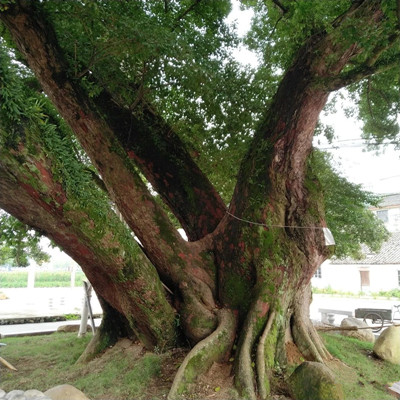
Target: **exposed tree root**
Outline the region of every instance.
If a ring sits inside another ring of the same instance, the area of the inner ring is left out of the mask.
[[[321,339],[311,321],[309,317],[309,309],[312,297],[311,292],[311,286],[309,285],[302,290],[298,292],[294,300],[294,309],[291,326],[291,332],[295,343],[300,351],[308,360],[317,361],[322,363],[326,360],[332,359],[332,357],[325,347]]]
[[[304,321],[299,321],[299,319],[295,317],[295,323],[293,324],[292,331],[294,341],[297,346],[302,354],[309,360],[317,361],[323,363],[324,361],[324,354],[318,348],[317,344],[313,343],[310,333]]]
[[[99,300],[103,310],[103,318],[100,326],[82,354],[77,361],[77,363],[84,363],[88,362],[108,347],[114,345],[121,337],[128,337],[134,339],[135,335],[132,329],[130,328],[129,323],[125,317],[109,305],[102,297],[98,295]]]
[[[195,381],[197,377],[208,370],[214,362],[218,362],[223,361],[229,354],[235,339],[236,329],[236,317],[231,309],[222,309],[217,312],[219,322],[215,331],[209,336],[198,343],[189,353],[181,365],[175,377],[168,396],[169,400],[178,399],[182,393],[188,390],[189,384]]]
[[[260,338],[257,348],[256,362],[257,374],[257,379],[259,394],[262,400],[266,399],[269,393],[266,383],[266,379],[268,379],[266,372],[265,353],[265,342],[268,335],[270,331],[275,318],[275,313],[276,312],[272,311],[269,316],[266,326]]]
[[[261,334],[261,330],[266,322],[268,317],[269,306],[265,303],[256,301],[248,314],[242,330],[242,334],[238,346],[238,351],[236,355],[235,368],[235,384],[242,397],[247,399],[254,400],[256,399],[255,381],[252,364],[252,350],[253,350],[256,338]]]

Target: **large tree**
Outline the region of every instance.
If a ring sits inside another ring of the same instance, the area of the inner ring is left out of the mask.
[[[236,339],[235,384],[244,397],[268,396],[268,376],[275,363],[286,364],[288,347],[295,345],[305,358],[322,362],[330,357],[308,317],[309,283],[317,267],[332,253],[325,244],[323,230],[326,225],[321,187],[310,155],[316,125],[330,93],[348,85],[358,102],[369,135],[385,126],[394,135],[398,129],[395,115],[399,101],[399,11],[395,0],[322,1],[318,0],[243,2],[255,10],[254,24],[246,42],[260,54],[261,67],[254,72],[241,68],[231,59],[230,49],[238,42],[223,20],[230,10],[230,1],[32,1],[0,1],[3,38],[1,72],[2,107],[1,112],[0,207],[51,238],[80,264],[103,303],[105,312],[102,327],[88,352],[94,354],[122,335],[134,335],[150,349],[165,349],[183,342],[195,344],[177,374],[169,396],[173,398],[183,391],[189,382],[215,362],[227,358]],[[190,241],[183,240],[176,227],[183,227]]]

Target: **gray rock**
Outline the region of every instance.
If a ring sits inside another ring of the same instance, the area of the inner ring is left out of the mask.
[[[25,398],[24,391],[20,390],[11,390],[5,397],[5,399],[10,400],[26,400]]]
[[[76,324],[70,324],[66,325],[63,325],[58,327],[57,332],[78,332],[80,328],[80,325]],[[87,325],[86,328],[86,332],[87,332],[91,329],[89,325]]]
[[[400,326],[390,326],[382,332],[376,341],[373,350],[376,355],[382,359],[394,364],[400,365]]]
[[[52,388],[43,393],[52,400],[89,400],[89,398],[84,395],[85,394],[71,385],[67,384],[63,384],[65,385],[60,385]]]
[[[26,398],[26,400],[51,400],[50,398],[44,395],[42,396],[37,396],[29,398]]]
[[[5,398],[6,392],[4,390],[0,389],[0,399]]]
[[[42,399],[46,397],[43,392],[39,391],[35,389],[31,389],[24,392],[25,396],[27,399],[28,400],[35,400],[40,398]]]
[[[292,397],[296,400],[343,400],[344,398],[343,391],[341,385],[337,383],[333,374],[328,367],[320,363],[314,362],[303,362],[293,373],[289,379],[289,384]]]
[[[341,335],[354,338],[363,341],[373,343],[375,342],[375,337],[371,329],[363,329],[359,330],[346,330],[340,331]],[[350,327],[354,326],[358,328],[368,328],[368,326],[365,322],[353,317],[349,317],[342,320],[341,327]]]

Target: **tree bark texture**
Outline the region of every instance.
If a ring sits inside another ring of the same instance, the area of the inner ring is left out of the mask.
[[[11,5],[0,17],[49,98],[75,134],[101,176],[109,193],[129,227],[141,241],[146,257],[128,247],[112,252],[121,242],[107,225],[103,237],[92,236],[80,227],[99,223],[89,219],[85,210],[76,210],[60,183],[54,181],[47,161],[26,157],[22,163],[5,151],[0,163],[0,206],[23,221],[47,234],[81,265],[97,293],[128,322],[134,334],[150,348],[155,345],[165,348],[176,340],[176,325],[195,347],[177,376],[169,398],[176,398],[209,361],[222,361],[231,350],[236,334],[235,383],[244,398],[268,397],[270,372],[276,363],[288,364],[288,347],[295,346],[305,359],[323,362],[330,357],[309,319],[310,290],[309,283],[314,272],[329,255],[322,229],[326,226],[319,183],[307,162],[317,121],[331,91],[329,82],[335,82],[355,55],[363,51],[356,41],[342,38],[342,28],[349,16],[379,26],[381,20],[380,1],[355,1],[349,10],[334,22],[330,32],[320,32],[310,37],[299,50],[291,67],[287,70],[243,160],[232,200],[227,211],[217,192],[192,159],[179,138],[153,110],[145,107],[143,118],[137,118],[127,109],[113,101],[111,94],[105,91],[92,101],[75,80],[68,75],[69,68],[52,27],[41,10],[40,4],[20,0]],[[191,242],[184,242],[166,214],[154,200],[138,171],[148,179],[186,231]],[[170,287],[172,295],[169,299],[161,287],[161,281]],[[44,191],[31,184],[31,180],[45,183]],[[27,166],[33,163],[39,171],[33,175]],[[222,347],[215,346],[216,336],[224,342]],[[26,154],[20,149],[18,156]],[[180,323],[174,324],[176,315]]]

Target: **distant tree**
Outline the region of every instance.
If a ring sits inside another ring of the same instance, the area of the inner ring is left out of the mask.
[[[11,265],[17,267],[28,267],[30,260],[34,260],[39,265],[50,260],[50,255],[42,250],[40,243],[42,235],[27,225],[21,222],[15,218],[0,210],[0,265]]]
[[[135,336],[149,349],[199,344],[190,351],[172,386],[169,399],[175,398],[214,362],[229,359],[236,339],[235,384],[243,398],[267,398],[272,368],[287,366],[287,349],[296,346],[304,358],[323,362],[331,357],[309,319],[310,280],[318,266],[334,252],[325,245],[323,230],[327,223],[323,196],[330,191],[328,171],[325,190],[318,177],[319,167],[312,162],[312,142],[318,120],[331,92],[347,86],[353,94],[368,132],[399,132],[395,116],[399,106],[399,13],[397,0],[277,0],[241,2],[255,11],[253,26],[245,42],[261,56],[258,70],[240,67],[231,57],[231,50],[239,41],[224,21],[231,8],[228,0],[106,1],[49,1],[1,0],[0,13],[3,52],[0,62],[0,207],[48,236],[80,264],[100,298],[105,311],[102,326],[87,352],[93,355],[124,335]],[[176,229],[180,224],[190,241],[184,241]],[[361,193],[356,205],[370,201]],[[345,193],[358,193],[342,184]]]

